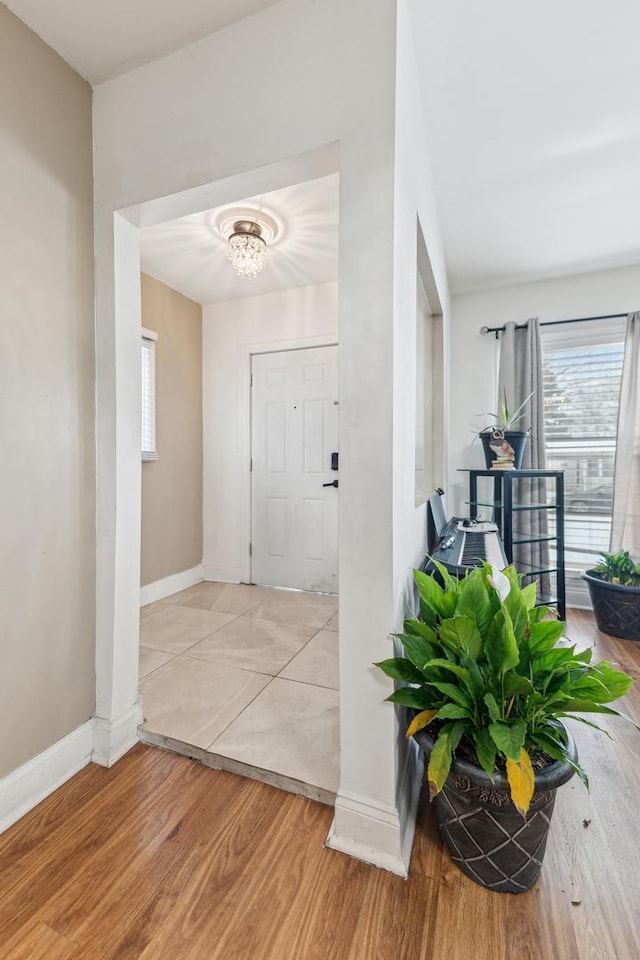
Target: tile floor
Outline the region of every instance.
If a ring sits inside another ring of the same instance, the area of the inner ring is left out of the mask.
[[[140,642],[140,677],[145,716],[141,737],[195,757],[208,764],[243,773],[326,802],[333,802],[339,777],[338,700],[337,597],[287,591],[252,586],[204,582],[141,609]]]

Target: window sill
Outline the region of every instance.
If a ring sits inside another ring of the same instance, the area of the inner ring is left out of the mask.
[[[142,452],[141,458],[143,462],[156,461],[158,460],[158,456],[157,452]]]

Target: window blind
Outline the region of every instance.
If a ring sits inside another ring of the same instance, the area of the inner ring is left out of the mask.
[[[545,448],[548,468],[565,471],[565,549],[567,566],[576,569],[591,566],[598,555],[609,548],[619,394],[624,345],[624,322],[601,327],[593,324],[568,332],[543,332],[543,353]]]
[[[156,409],[155,386],[155,340],[143,336],[141,352],[141,374],[142,392],[141,417],[142,459],[147,460],[157,459],[156,444]]]

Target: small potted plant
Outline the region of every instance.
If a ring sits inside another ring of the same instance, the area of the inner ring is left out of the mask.
[[[536,584],[523,587],[513,566],[500,573],[486,563],[458,581],[436,562],[442,585],[421,571],[413,572],[420,599],[420,618],[405,620],[404,633],[398,636],[406,655],[377,663],[387,676],[405,683],[387,699],[417,711],[405,732],[416,739],[428,758],[427,776],[440,832],[453,862],[474,881],[497,892],[521,892],[533,886],[540,872],[556,790],[576,772],[587,785],[572,739],[562,720],[569,716],[595,727],[582,713],[618,714],[609,704],[628,692],[633,680],[607,662],[591,663],[592,649],[579,652],[563,638],[565,624],[553,618],[549,608],[536,605]]]
[[[598,628],[602,632],[619,638],[640,641],[640,564],[633,562],[628,550],[621,550],[615,553],[606,553],[602,555],[601,560],[594,568],[583,573],[583,577],[587,582]]]
[[[480,431],[478,435],[482,441],[487,469],[521,469],[527,441],[529,436],[529,431],[520,429],[516,426],[525,416],[525,407],[533,395],[532,392],[514,412],[510,410],[505,390],[498,399],[498,413],[487,414],[494,419],[494,423]]]

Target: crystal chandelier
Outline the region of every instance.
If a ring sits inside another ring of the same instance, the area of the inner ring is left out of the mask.
[[[259,224],[250,220],[237,220],[233,226],[233,230],[228,240],[227,255],[237,273],[240,277],[255,278],[262,270],[266,261],[266,243],[262,236],[262,231]]]

